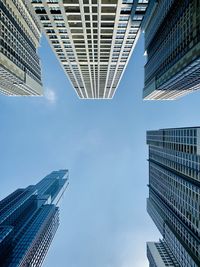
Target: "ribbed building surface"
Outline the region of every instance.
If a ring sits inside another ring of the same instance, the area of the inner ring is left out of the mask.
[[[148,242],[147,245],[147,255],[149,262],[149,266],[152,267],[180,267],[176,260],[173,256],[171,252],[165,243],[166,242],[164,242],[160,240],[159,242]]]
[[[29,186],[24,189],[18,189],[4,199],[0,201],[0,267],[38,267],[42,265],[43,261],[57,229],[59,224],[59,211],[57,205],[60,198],[68,186],[68,170],[53,171],[38,183],[39,184]]]
[[[185,95],[196,90],[200,89],[200,7],[199,0],[162,0],[158,1],[152,0],[155,4],[148,22],[145,29],[145,48],[147,56],[147,62],[145,66],[145,85],[143,93],[144,99],[151,100],[173,100]]]
[[[122,76],[140,33],[140,26],[148,6],[149,0],[138,1],[130,0],[47,0],[31,0],[32,4],[38,17],[41,22],[43,29],[53,49],[63,68],[70,80],[76,92],[80,98],[108,99],[113,97]]]
[[[29,0],[0,0],[0,25],[1,29],[0,44],[0,93],[7,95],[19,96],[42,95],[41,71],[40,66],[39,58],[37,54],[37,48],[39,44],[40,34],[40,27]]]
[[[162,245],[166,248],[167,252],[171,258],[176,260],[173,266],[185,266],[196,267],[200,266],[200,127],[188,128],[165,129],[147,132],[147,143],[149,146],[149,197],[147,201],[147,210],[163,237]]]

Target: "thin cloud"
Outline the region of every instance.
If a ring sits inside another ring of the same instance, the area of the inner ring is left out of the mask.
[[[55,104],[56,100],[56,95],[54,90],[53,92],[53,90],[48,88],[48,89],[45,90],[45,97],[48,101],[49,103],[54,104]]]

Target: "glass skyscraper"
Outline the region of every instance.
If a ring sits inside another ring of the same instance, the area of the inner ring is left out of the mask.
[[[200,266],[200,127],[191,127],[187,128],[181,128],[163,129],[155,131],[147,131],[147,143],[149,147],[149,197],[147,201],[147,210],[157,227],[163,237],[162,241],[155,243],[147,243],[147,254],[151,267],[156,266],[185,266],[196,267]],[[162,262],[167,265],[160,265],[155,263]]]
[[[61,197],[68,185],[68,170],[60,170],[58,171],[54,171],[48,175],[35,185],[31,185],[24,189],[18,189],[0,201],[0,263],[1,267],[25,267],[29,266],[34,267],[38,267],[42,265],[45,256],[55,234],[59,224],[59,212],[58,203]]]
[[[7,95],[19,96],[42,95],[41,71],[39,58],[37,53],[41,32],[39,23],[31,6],[30,1],[24,0],[0,0],[0,30],[1,28],[0,43],[0,93]]]
[[[172,100],[194,91],[200,89],[200,4],[199,0],[152,0],[155,4],[145,26],[145,47],[147,58],[147,62],[145,66],[145,85],[143,93],[144,99],[151,100]]]

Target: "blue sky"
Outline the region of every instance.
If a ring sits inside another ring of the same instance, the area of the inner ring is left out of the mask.
[[[0,136],[1,158],[1,184],[0,197],[2,198],[17,188],[26,186],[35,183],[53,170],[68,168],[70,172],[70,185],[61,203],[60,216],[60,226],[44,263],[44,267],[134,267],[141,267],[148,266],[146,258],[146,241],[158,240],[159,235],[154,225],[146,212],[146,204],[148,176],[147,149],[145,137],[146,130],[170,127],[194,126],[199,125],[200,109],[199,101],[200,97],[200,92],[193,93],[177,101],[155,102],[142,102],[144,52],[142,35],[138,43],[115,95],[113,100],[79,100],[45,39],[42,39],[39,51],[41,57],[43,82],[46,97],[12,97],[0,96],[0,115],[1,127]]]

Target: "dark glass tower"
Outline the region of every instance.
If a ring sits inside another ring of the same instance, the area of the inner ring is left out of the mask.
[[[31,266],[38,267],[42,265],[45,256],[57,229],[59,224],[59,210],[57,206],[61,197],[68,185],[68,170],[61,170],[57,171],[54,171],[48,175],[35,185],[31,185],[24,189],[18,189],[1,201],[0,202],[0,267],[24,267]]]
[[[147,132],[147,143],[149,146],[149,197],[147,201],[147,210],[164,239],[158,243],[147,243],[147,255],[151,266],[185,266],[196,267],[200,266],[200,127],[180,128],[165,129]],[[165,265],[155,264],[162,261]]]
[[[150,0],[155,3],[154,7],[145,27],[145,48],[147,56],[147,62],[145,66],[145,85],[143,93],[144,99],[151,100],[172,100],[194,91],[200,89],[200,4],[199,0]]]

